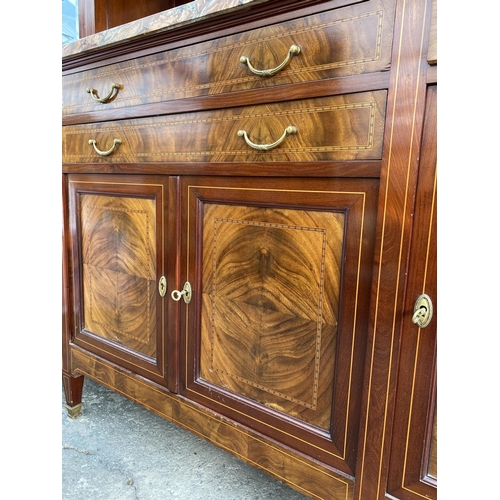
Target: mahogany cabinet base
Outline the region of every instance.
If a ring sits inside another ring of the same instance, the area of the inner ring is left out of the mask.
[[[76,347],[70,347],[73,380],[86,376],[139,404],[169,421],[201,437],[304,494],[313,499],[344,500],[353,500],[354,479],[337,471],[291,449],[286,447],[270,438],[241,425],[150,382],[90,354]]]

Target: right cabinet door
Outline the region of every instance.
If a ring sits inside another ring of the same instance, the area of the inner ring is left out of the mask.
[[[413,240],[410,257],[407,296],[400,351],[400,361],[393,435],[387,492],[393,497],[405,500],[415,500],[423,498],[437,499],[437,417],[436,400],[437,396],[436,369],[437,325],[437,284],[436,275],[437,230],[436,133],[437,85],[428,89],[414,220]],[[426,321],[414,323],[419,318],[414,314],[415,303],[422,294],[427,295],[432,303],[433,316],[426,326]]]
[[[354,475],[372,264],[378,179],[185,177],[181,179],[182,219],[182,254],[187,256],[181,265],[179,291],[189,282],[193,291],[189,303],[179,302],[186,312],[181,343],[182,394],[232,419],[350,475]]]

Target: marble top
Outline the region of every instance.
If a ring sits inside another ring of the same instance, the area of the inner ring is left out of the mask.
[[[186,4],[101,32],[83,38],[62,46],[62,53],[63,59],[68,56],[90,51],[105,46],[110,46],[129,39],[139,38],[152,33],[157,33],[188,24],[219,14],[242,8],[251,3],[262,3],[270,0],[196,0]]]

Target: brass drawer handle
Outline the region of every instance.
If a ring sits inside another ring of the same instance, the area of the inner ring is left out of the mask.
[[[240,62],[247,65],[251,72],[257,75],[262,76],[271,76],[277,73],[287,65],[291,59],[293,55],[296,55],[300,53],[300,48],[296,45],[292,45],[289,50],[287,55],[284,61],[280,65],[273,69],[265,70],[258,70],[253,68],[248,57],[246,56],[240,56]]]
[[[113,145],[110,149],[106,151],[102,151],[97,148],[96,144],[96,140],[90,138],[89,143],[89,144],[93,145],[94,148],[97,153],[102,156],[107,156],[114,152],[117,146],[121,144],[123,142],[119,139],[114,139],[113,144]]]
[[[187,304],[191,301],[192,295],[192,290],[191,286],[189,282],[185,282],[184,286],[182,291],[174,290],[172,291],[171,296],[173,300],[178,301],[182,298],[183,298],[185,303]]]
[[[118,91],[123,87],[119,84],[115,83],[113,83],[111,87],[111,90],[108,95],[102,98],[98,98],[98,91],[92,88],[88,88],[87,87],[86,92],[90,93],[90,94],[94,100],[100,103],[106,103],[110,101],[115,98],[118,93]],[[117,92],[114,94],[115,90]]]
[[[271,144],[267,144],[259,145],[254,143],[249,140],[246,130],[240,130],[236,133],[239,137],[243,137],[248,145],[253,148],[259,150],[266,150],[264,151],[270,150],[280,145],[283,141],[287,135],[297,134],[297,128],[294,126],[288,126],[285,130],[283,134],[278,140]]]

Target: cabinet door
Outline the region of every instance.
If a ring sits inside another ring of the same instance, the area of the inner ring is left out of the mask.
[[[168,230],[167,212],[168,200],[168,177],[117,176],[109,175],[69,175],[68,182],[74,318],[74,344],[134,372],[164,385],[167,377],[167,366],[171,360],[171,347],[166,345],[167,300],[163,296],[166,291],[165,278],[168,264],[165,248]]]
[[[187,397],[291,447],[349,474],[354,474],[372,261],[378,179],[307,179],[190,177],[181,180],[183,253],[187,256],[181,267],[179,291],[187,280],[192,286],[192,297],[189,304],[179,303],[186,311],[181,340],[182,393]]]
[[[428,91],[419,174],[408,280],[407,298],[400,351],[401,352],[389,473],[388,492],[391,496],[406,500],[415,500],[423,498],[437,499],[437,427],[436,390],[437,304],[436,262],[437,240],[436,235],[437,223],[436,206],[437,202],[436,181],[436,113],[437,87],[432,87]],[[412,322],[415,301],[423,293],[429,296],[433,304],[433,316],[428,326],[421,328]]]

